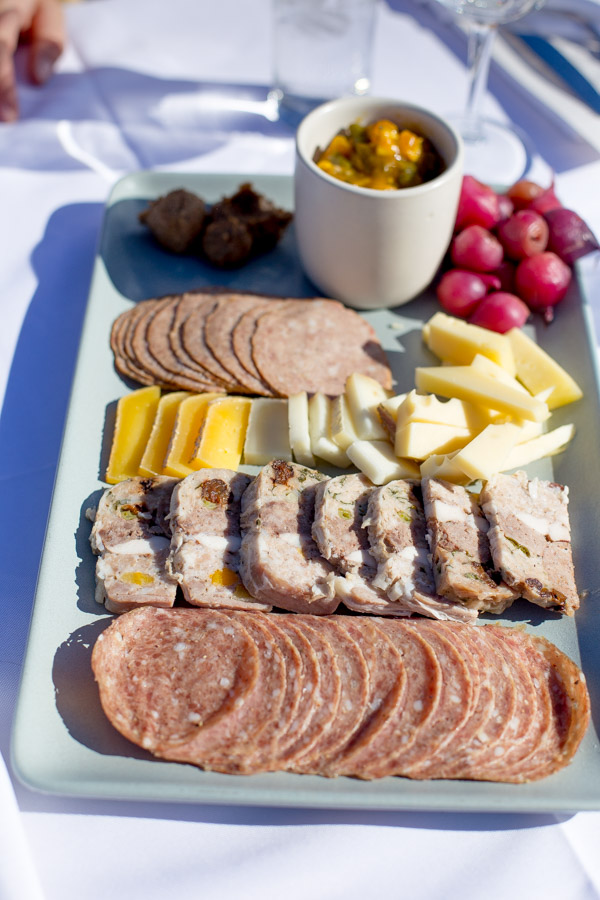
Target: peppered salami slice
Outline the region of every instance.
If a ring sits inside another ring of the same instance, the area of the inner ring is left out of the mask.
[[[285,768],[293,770],[297,761],[310,752],[330,729],[338,710],[341,694],[341,677],[335,653],[331,643],[318,626],[309,624],[311,617],[298,616],[294,624],[308,639],[317,657],[319,673],[318,689],[313,701],[312,713],[305,726],[285,753]]]
[[[321,673],[316,652],[308,638],[295,621],[296,617],[283,614],[270,616],[271,626],[281,630],[287,636],[298,652],[301,668],[288,670],[287,677],[294,685],[294,714],[282,729],[276,740],[276,745],[269,766],[270,770],[284,768],[288,750],[296,743],[306,728],[313,714],[314,707],[320,693],[320,683]]]
[[[516,708],[517,693],[513,676],[500,643],[487,628],[470,629],[458,628],[451,623],[442,623],[444,631],[453,633],[451,638],[458,643],[468,640],[471,649],[480,666],[480,678],[477,705],[469,719],[460,731],[458,741],[454,742],[452,748],[446,748],[442,759],[435,760],[432,772],[428,773],[425,764],[420,769],[421,778],[428,774],[440,778],[467,778],[488,760],[493,760],[496,747],[502,746],[502,740],[511,733],[511,725]]]
[[[202,616],[189,609],[167,610],[146,607],[134,610],[116,619],[98,638],[92,653],[92,666],[99,688],[102,707],[114,727],[129,740],[159,756],[169,758],[177,748],[189,746],[196,736],[217,725],[224,718],[236,720],[257,683],[259,671],[259,653],[246,629],[217,611],[204,611]],[[191,752],[186,759],[196,762]]]
[[[261,377],[280,396],[289,396],[299,391],[318,392],[336,396],[344,392],[347,376],[357,372],[370,376],[387,388],[392,388],[391,372],[384,352],[373,328],[360,316],[337,301],[326,299],[307,299],[299,301],[291,301],[259,317],[251,341],[252,357]]]
[[[494,691],[488,674],[489,660],[483,652],[482,644],[475,629],[456,628],[454,623],[443,622],[438,625],[438,631],[447,638],[460,653],[466,664],[471,678],[472,687],[471,704],[463,723],[453,730],[451,737],[437,753],[411,768],[411,777],[416,778],[440,777],[440,773],[450,771],[463,757],[466,748],[470,747],[487,724],[493,712],[494,702]]]
[[[219,362],[210,349],[205,338],[205,320],[215,307],[218,301],[216,296],[206,295],[189,313],[180,326],[179,333],[184,350],[197,365],[210,373],[212,377],[234,391],[239,390],[239,383]]]
[[[322,770],[322,774],[330,776],[360,774],[363,765],[377,756],[380,736],[402,707],[408,686],[408,676],[401,652],[383,629],[378,628],[373,618],[340,617],[340,623],[358,644],[364,656],[369,675],[369,693],[361,722],[350,741]]]
[[[370,779],[399,773],[398,758],[417,758],[411,751],[418,741],[419,736],[437,714],[438,706],[443,697],[443,673],[436,653],[431,644],[424,639],[416,628],[405,627],[404,623],[394,620],[378,620],[378,627],[388,635],[399,652],[406,678],[406,684],[400,704],[384,728],[362,755],[354,759],[354,770],[348,773],[363,778]],[[433,751],[433,740],[425,744]]]
[[[263,381],[262,377],[255,364],[252,355],[252,339],[259,317],[269,310],[274,309],[275,305],[284,302],[276,299],[262,301],[257,300],[254,308],[243,313],[234,325],[231,337],[233,350],[238,361],[241,365],[251,376],[259,381]],[[268,384],[269,396],[278,396]]]
[[[318,773],[326,761],[331,758],[343,747],[347,745],[358,728],[362,720],[369,690],[369,673],[362,651],[349,633],[342,628],[334,618],[322,617],[316,621],[310,616],[314,628],[327,638],[335,657],[341,680],[341,693],[336,715],[328,729],[310,750],[299,755],[291,768],[298,773]]]
[[[194,757],[200,758],[205,769],[231,774],[250,774],[260,770],[260,766],[254,764],[255,757],[259,758],[270,751],[274,742],[285,693],[285,665],[283,655],[275,638],[264,617],[259,614],[234,614],[230,611],[225,613],[233,624],[241,623],[252,639],[258,652],[259,662],[259,675],[254,689],[248,694],[240,714],[234,716],[235,728],[228,717],[223,718],[203,739],[200,734],[192,741]],[[181,753],[185,755],[186,749],[181,747]]]
[[[240,392],[270,396],[272,392],[268,385],[256,376],[251,374],[240,362],[233,347],[233,331],[244,313],[254,311],[258,305],[262,307],[265,302],[254,295],[247,294],[228,293],[218,297],[214,308],[205,319],[205,339],[208,347],[220,364],[232,377],[238,383]]]

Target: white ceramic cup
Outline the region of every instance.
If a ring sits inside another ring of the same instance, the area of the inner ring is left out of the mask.
[[[300,257],[307,275],[324,295],[338,299],[355,308],[368,309],[397,306],[410,301],[428,286],[435,274],[451,241],[463,174],[463,146],[460,136],[450,124],[427,110],[401,101],[371,97],[348,97],[322,104],[303,119],[297,131],[295,175],[295,227]],[[390,119],[429,138],[444,160],[446,169],[430,182],[414,187],[385,191],[359,187],[337,180],[320,169],[312,159],[317,148],[325,148],[336,133],[356,121],[367,124],[382,118]]]

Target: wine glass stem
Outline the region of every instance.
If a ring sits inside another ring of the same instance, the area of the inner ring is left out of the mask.
[[[469,29],[468,60],[470,72],[469,87],[465,115],[465,121],[463,133],[464,140],[468,142],[475,142],[482,139],[483,135],[480,112],[482,98],[486,91],[492,48],[497,28],[493,25],[471,22]]]

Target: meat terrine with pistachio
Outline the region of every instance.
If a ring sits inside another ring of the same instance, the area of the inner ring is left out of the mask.
[[[314,514],[315,493],[318,484],[326,477],[315,470],[281,460],[275,460],[263,467],[243,496],[241,521],[242,537],[240,572],[244,585],[251,595],[261,602],[292,611],[325,614],[333,613],[340,603],[335,593],[333,568],[321,555],[311,533]]]
[[[562,485],[537,479],[529,480],[525,472],[518,472],[512,475],[497,474],[488,481],[481,493],[482,508],[491,526],[488,535],[494,564],[506,582],[535,604],[571,615],[580,605],[575,581],[571,547],[571,537],[568,510],[568,488]]]
[[[335,589],[344,604],[353,611],[384,615],[410,615],[403,605],[393,603],[384,591],[374,586],[373,581],[377,573],[377,563],[370,551],[368,535],[363,523],[370,495],[375,487],[366,476],[359,474],[344,474],[327,480],[318,485],[316,490],[315,515],[312,527],[312,534],[323,557],[332,564],[336,572]]]
[[[477,617],[477,611],[467,608],[464,604],[441,596],[436,592],[427,537],[426,522],[417,482],[409,480],[396,480],[376,489],[370,494],[364,524],[367,529],[371,551],[378,563],[377,575],[372,584],[386,592],[391,601],[403,605],[408,614],[414,613],[438,619],[471,622]]]
[[[431,478],[424,478],[421,484],[432,558],[433,570],[437,592],[443,596],[460,600],[467,606],[477,610],[501,613],[519,596],[519,592],[508,587],[494,568],[487,535],[489,524],[480,507],[477,494],[468,491],[462,486]]]
[[[96,511],[90,541],[93,552],[99,555],[96,566],[96,600],[103,603],[110,612],[121,613],[141,605],[171,607],[175,602],[177,583],[165,570],[170,547],[170,532],[168,521],[171,495],[177,480],[160,476],[155,478],[132,478],[119,483],[104,492]]]
[[[171,551],[167,564],[168,571],[181,585],[185,599],[193,606],[270,610],[270,606],[254,600],[245,589],[239,573],[241,536],[240,527],[241,497],[252,480],[249,476],[226,469],[202,469],[188,476],[178,483],[173,492],[171,501],[170,520],[172,534]]]

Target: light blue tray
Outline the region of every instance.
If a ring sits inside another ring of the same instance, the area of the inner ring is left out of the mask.
[[[575,378],[585,390],[585,400],[556,412],[552,424],[574,421],[578,432],[566,454],[531,466],[531,473],[570,485],[575,566],[579,589],[587,593],[575,622],[520,602],[504,617],[550,639],[584,667],[591,695],[593,723],[572,765],[555,776],[529,786],[462,782],[417,782],[396,778],[371,783],[342,778],[335,780],[281,773],[244,777],[206,773],[191,766],[157,761],[122,738],[104,718],[90,668],[91,646],[110,618],[94,600],[94,558],[88,544],[90,525],[83,512],[97,501],[103,486],[100,478],[116,400],[129,390],[113,369],[108,337],[113,319],[134,301],[211,284],[288,296],[306,296],[316,293],[303,274],[297,257],[292,226],[276,251],[233,273],[215,272],[194,259],[173,257],[154,244],[136,218],[146,200],[183,186],[212,201],[234,191],[244,179],[285,208],[293,208],[293,184],[289,177],[139,173],[118,182],[108,203],[83,332],[43,555],[13,735],[13,765],[25,785],[41,791],[75,796],[271,806],[394,810],[511,811],[531,812],[600,809],[600,754],[596,728],[600,699],[600,616],[598,586],[600,467],[600,407],[591,314],[576,284],[557,312],[557,320],[550,328],[539,324],[536,338]],[[438,308],[433,296],[424,296],[397,311],[367,313],[389,355],[399,391],[414,387],[414,367],[430,360],[422,344],[419,327]]]

